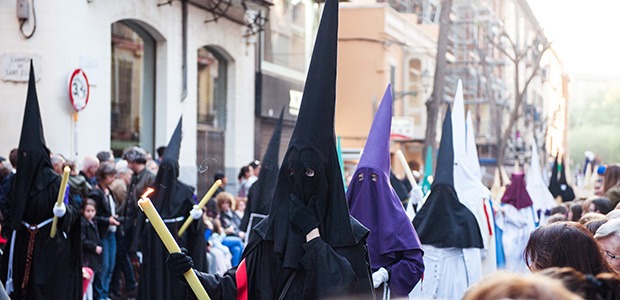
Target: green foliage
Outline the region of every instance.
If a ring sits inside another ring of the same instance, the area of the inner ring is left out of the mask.
[[[584,151],[589,150],[602,157],[604,163],[609,163],[620,162],[620,86],[616,85],[611,85],[606,90],[592,93],[586,97],[585,101],[571,103],[570,113],[569,134],[569,145],[572,161],[577,164],[582,164],[584,160]]]

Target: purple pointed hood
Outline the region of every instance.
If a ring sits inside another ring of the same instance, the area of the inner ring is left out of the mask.
[[[361,158],[347,192],[347,198],[351,215],[372,231],[368,239],[369,252],[373,269],[383,266],[387,263],[393,263],[396,258],[393,253],[397,251],[420,249],[418,238],[406,214],[398,197],[389,182],[389,165],[390,157],[389,146],[392,112],[392,104],[391,87],[388,86],[382,101],[377,111]]]
[[[390,161],[389,142],[391,130],[392,110],[392,106],[391,85],[388,86],[374,118],[363,152],[358,165],[358,169],[361,167],[369,167],[378,169],[389,177]]]
[[[528,207],[533,205],[533,203],[526,188],[525,177],[524,173],[519,172],[512,174],[511,184],[508,185],[504,194],[501,200],[502,203],[513,205],[515,208],[520,209]]]
[[[418,237],[404,210],[399,198],[390,184],[389,177],[390,171],[390,154],[389,149],[392,112],[392,105],[391,86],[388,85],[382,101],[377,111],[361,158],[355,173],[347,191],[347,198],[351,215],[359,221],[371,231],[368,240],[368,248],[372,270],[393,265],[402,259],[402,255],[407,255],[417,257],[421,260],[422,251]],[[415,282],[408,280],[393,280],[390,288],[400,295],[405,295],[412,289]],[[391,278],[412,277],[408,274],[391,274]],[[397,269],[402,272],[407,270]]]

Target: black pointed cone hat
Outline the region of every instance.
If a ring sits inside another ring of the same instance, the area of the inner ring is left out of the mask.
[[[305,84],[300,108],[295,127],[289,145],[304,146],[312,146],[326,153],[330,153],[331,147],[335,149],[334,134],[334,122],[336,91],[337,51],[338,27],[338,1],[326,1],[325,6],[318,31],[312,56]]]
[[[12,210],[7,224],[10,228],[6,228],[7,232],[20,226],[27,203],[30,196],[35,194],[46,188],[55,180],[59,180],[59,176],[53,172],[52,165],[49,157],[50,153],[46,146],[43,129],[37,93],[36,90],[34,68],[31,60],[27,96],[21,132],[18,149],[17,172],[14,178],[9,197],[10,205]],[[59,187],[55,186],[56,194]]]
[[[279,118],[275,126],[271,137],[261,163],[261,176],[263,175],[264,169],[267,166],[268,171],[275,170],[276,175],[277,173],[279,158],[279,153],[283,122],[284,108],[281,111]],[[277,175],[274,178],[274,183],[277,179]],[[272,167],[275,166],[275,168]]]
[[[444,119],[440,144],[438,151],[435,175],[428,198],[414,218],[413,223],[422,244],[430,245],[440,248],[483,248],[483,243],[477,220],[471,211],[460,202],[454,188],[454,152],[453,147],[451,113],[449,107]]]
[[[446,111],[446,115],[442,127],[442,134],[440,142],[440,146],[438,150],[435,177],[431,189],[433,186],[443,184],[448,185],[454,188],[454,154],[452,125],[451,112],[449,106]]]
[[[333,247],[353,246],[367,234],[367,229],[362,227],[350,217],[346,201],[342,176],[337,154],[334,132],[334,119],[336,95],[337,52],[338,34],[338,0],[327,0],[325,2],[305,85],[298,117],[289,145],[281,166],[269,216],[265,221],[266,225],[254,228],[266,240],[274,241],[274,252],[283,255],[283,268],[300,268],[300,258],[303,254],[304,235],[293,229],[289,221],[291,198],[295,196],[305,203],[312,201],[312,197],[316,197],[315,215],[320,223],[319,228],[322,240]],[[310,169],[314,170],[312,180],[306,177]]]
[[[21,134],[19,144],[19,149],[35,150],[41,152],[49,152],[46,146],[44,135],[37,93],[36,90],[35,77],[33,65],[31,60],[27,97]]]
[[[174,132],[170,139],[165,151],[162,157],[163,161],[165,159],[174,161],[178,162],[180,152],[180,148],[182,137],[182,123],[183,119],[182,116],[179,120]]]
[[[162,217],[175,217],[181,215],[185,215],[187,211],[177,211],[183,208],[183,202],[193,200],[193,188],[179,181],[178,182],[179,170],[179,164],[178,162],[182,137],[182,117],[181,117],[171,137],[161,160],[155,180],[152,186],[155,190],[152,196],[153,202]]]
[[[562,158],[561,170],[560,172],[559,185],[560,195],[562,199],[562,202],[567,202],[571,201],[575,199],[575,194],[573,188],[568,184],[566,174],[566,165],[565,160],[566,159]]]
[[[273,196],[277,181],[279,169],[279,152],[281,137],[284,110],[282,108],[279,119],[275,126],[271,137],[261,162],[260,174],[258,179],[250,188],[247,196],[248,201],[240,227],[241,231],[246,231],[252,213],[264,215],[270,214],[269,213]]]
[[[553,163],[551,175],[549,183],[549,190],[554,198],[556,198],[561,193],[560,184],[558,180],[558,157],[556,156]]]

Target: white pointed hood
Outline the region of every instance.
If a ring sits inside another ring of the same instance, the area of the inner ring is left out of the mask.
[[[551,209],[557,205],[542,176],[538,151],[535,141],[532,146],[532,154],[530,168],[526,175],[526,189],[532,200],[535,213],[544,219],[545,211]]]
[[[473,123],[470,111],[468,111],[466,121],[466,142],[467,146],[466,150],[467,154],[467,164],[468,169],[472,172],[475,177],[482,180],[482,173],[479,161],[479,157],[477,151]]]
[[[476,216],[484,241],[490,235],[488,223],[490,219],[487,218],[488,210],[485,215],[484,200],[491,198],[491,193],[474,174],[467,166],[468,157],[466,152],[467,148],[465,136],[466,135],[465,126],[465,118],[462,85],[459,79],[454,101],[452,115],[453,138],[454,156],[454,181],[455,189],[460,201]]]
[[[455,190],[461,203],[467,207],[472,212],[476,218],[483,241],[487,260],[494,260],[490,265],[495,265],[494,258],[489,257],[495,252],[493,231],[494,225],[488,202],[491,198],[491,192],[468,167],[468,161],[466,135],[465,125],[466,127],[462,82],[459,80],[454,100],[452,115],[453,138],[454,158],[454,182]],[[487,273],[488,267],[484,267],[484,272],[481,265],[481,272]],[[494,271],[492,268],[489,272]]]

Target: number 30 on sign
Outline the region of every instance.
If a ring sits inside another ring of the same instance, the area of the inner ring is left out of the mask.
[[[75,110],[79,112],[85,108],[89,100],[90,88],[86,74],[81,69],[77,69],[73,71],[69,81],[69,95],[71,103]]]

